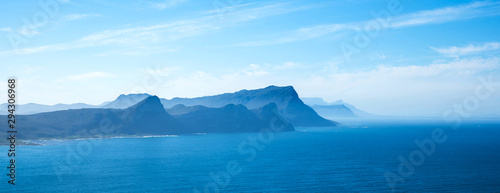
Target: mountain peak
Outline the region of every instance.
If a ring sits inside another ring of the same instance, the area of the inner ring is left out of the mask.
[[[123,99],[129,97],[145,97],[152,96],[146,93],[133,93],[131,94],[121,94],[117,97],[117,101],[119,99]]]
[[[346,103],[341,99],[336,101],[335,101],[329,104],[334,105],[342,105]]]
[[[277,88],[284,89],[282,88],[287,89],[293,89],[293,86],[290,85],[286,86],[281,86],[271,85],[266,87],[263,89]]]
[[[103,108],[104,108],[124,109],[130,107],[147,98],[148,97],[152,96],[146,93],[140,93],[138,94],[126,94],[128,95],[123,94],[119,95],[116,100],[113,101],[103,106]]]
[[[133,109],[141,111],[146,111],[160,113],[164,113],[166,112],[161,103],[160,99],[156,96],[150,96],[133,106],[129,107],[129,109]]]

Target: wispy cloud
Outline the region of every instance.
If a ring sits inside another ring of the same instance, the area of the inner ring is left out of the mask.
[[[418,12],[397,17],[396,16],[392,22],[391,27],[395,28],[431,24],[442,23],[459,20],[469,19],[481,17],[494,16],[500,14],[500,2],[478,1],[467,4],[458,6],[447,7],[438,9],[423,11]]]
[[[500,42],[490,42],[479,45],[470,44],[466,46],[462,47],[456,47],[456,46],[445,48],[437,48],[431,47],[431,48],[439,53],[449,57],[457,57],[465,55],[478,54],[484,52],[498,50],[500,49]]]
[[[387,19],[388,25],[380,25],[384,28],[398,28],[415,26],[433,24],[442,23],[475,18],[500,15],[500,2],[481,1],[457,6],[453,6],[430,10],[423,11],[391,17]],[[339,33],[361,29],[360,27],[372,22],[381,23],[376,19],[372,19],[367,21],[347,23],[337,23],[320,25],[302,28],[283,34],[279,34],[279,38],[272,40],[266,40],[254,41],[237,44],[235,46],[260,46],[286,43],[311,39],[316,38],[335,33]]]
[[[270,40],[254,41],[237,44],[237,46],[260,46],[277,44],[286,43],[305,40],[321,37],[335,32],[339,32],[347,30],[353,30],[357,28],[357,25],[345,24],[332,24],[328,25],[320,25],[312,27],[301,28],[295,31],[284,33],[286,34],[279,34],[280,38],[274,40]]]
[[[68,79],[73,80],[86,80],[98,78],[112,77],[113,75],[109,73],[103,72],[88,72],[90,73],[86,73],[77,75],[71,75],[67,77]]]
[[[0,28],[0,31],[5,32],[10,32],[13,30],[9,27],[2,27],[4,28]]]
[[[79,20],[82,19],[94,17],[99,17],[102,15],[98,14],[69,14],[71,15],[66,15],[62,17],[62,20],[67,21]]]
[[[264,3],[260,4],[254,4],[234,10],[228,13],[231,16],[223,21],[220,20],[217,13],[208,13],[195,18],[175,21],[168,23],[146,26],[138,26],[129,28],[114,30],[107,30],[99,32],[86,36],[74,41],[57,44],[0,52],[0,56],[12,54],[28,54],[47,51],[56,51],[83,48],[108,45],[120,45],[122,48],[127,45],[133,48],[143,46],[153,46],[158,43],[170,41],[183,38],[197,36],[209,31],[218,30],[222,28],[229,27],[241,22],[259,19],[276,15],[284,14],[295,11],[310,8],[310,6],[291,6],[291,3]],[[79,18],[77,16],[72,18]]]
[[[167,8],[173,7],[184,2],[186,2],[186,0],[168,0],[158,3],[151,3],[153,8],[160,10],[163,10]]]
[[[274,69],[277,70],[286,70],[295,69],[303,66],[301,65],[303,64],[296,62],[292,62],[288,61],[290,62],[285,62],[280,65],[278,65],[274,66]]]
[[[119,55],[138,56],[148,55],[161,54],[178,51],[176,50],[178,49],[168,49],[161,47],[157,46],[151,47],[144,46],[140,46],[132,49],[118,49],[109,51],[102,53],[96,55],[98,56],[102,56]]]
[[[15,30],[18,34],[23,36],[26,37],[30,37],[41,34],[40,29],[48,24],[40,22],[35,22],[33,23],[29,23],[29,25],[25,25],[16,30]],[[99,17],[102,15],[98,14],[72,14],[68,15],[62,16],[60,20],[56,21],[49,21],[48,23],[54,24],[55,23],[61,23],[66,22],[83,19],[93,17]],[[15,50],[10,53],[14,54],[23,54],[32,53],[38,51],[42,51],[46,48],[52,46],[41,46],[43,47],[35,48],[29,48],[25,50]],[[15,31],[8,27],[3,27],[5,28],[0,28],[0,31],[9,32]],[[0,52],[0,56],[5,54],[7,52]],[[61,3],[65,3],[66,1],[61,1]],[[71,2],[67,1],[67,3]]]
[[[241,71],[237,73],[248,77],[256,77],[266,75],[270,73],[267,71],[259,65],[255,64],[250,64],[249,66],[245,68]]]

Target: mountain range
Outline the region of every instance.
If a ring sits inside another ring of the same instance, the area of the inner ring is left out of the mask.
[[[18,121],[17,127],[22,128],[23,132],[18,133],[19,139],[70,139],[127,136],[170,135],[202,133],[258,132],[268,128],[274,131],[293,131],[294,127],[287,121],[277,113],[277,109],[275,104],[271,103],[255,111],[248,110],[245,106],[232,104],[219,108],[211,108],[205,107],[189,112],[172,116],[165,110],[158,97],[154,96],[150,96],[138,103],[126,109],[101,109],[95,108],[66,110],[60,111],[42,113],[31,115],[20,115],[16,117]],[[1,120],[6,122],[6,117],[2,116]]]
[[[39,113],[15,116],[18,121],[17,126],[26,132],[19,133],[20,139],[65,139],[101,137],[158,135],[169,135],[203,133],[259,132],[266,128],[275,131],[293,131],[295,126],[315,127],[322,126],[335,126],[339,123],[325,119],[317,114],[312,108],[304,104],[292,86],[284,87],[270,86],[262,89],[250,90],[243,90],[233,93],[194,98],[175,98],[168,100],[145,94],[138,94],[120,95],[116,100],[97,106],[82,104],[46,106],[30,104],[24,107],[26,112],[43,112]],[[6,121],[6,116],[0,116],[0,120]],[[53,109],[58,109],[50,112],[45,112]],[[28,111],[28,107],[34,107]]]
[[[293,87],[289,86],[285,87],[270,86],[262,89],[250,90],[243,90],[233,93],[227,93],[218,95],[192,98],[174,98],[169,100],[165,99],[161,100],[165,108],[170,108],[180,104],[187,106],[191,106],[200,105],[208,107],[219,108],[229,104],[236,104],[243,105],[249,109],[259,109],[271,103],[275,103],[278,112],[295,126],[337,126],[336,122],[325,119],[317,114],[312,108],[304,104]]]

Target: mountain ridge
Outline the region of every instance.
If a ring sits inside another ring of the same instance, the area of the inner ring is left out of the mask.
[[[252,90],[242,90],[232,93],[226,93],[217,95],[191,98],[173,98],[169,100],[165,99],[161,99],[163,106],[168,109],[180,104],[187,106],[201,105],[206,107],[219,108],[229,104],[240,104],[245,106],[249,109],[258,109],[271,103],[275,103],[278,110],[281,115],[288,120],[295,126],[335,126],[339,123],[325,119],[319,115],[310,107],[304,104],[295,90],[292,86],[279,87],[272,85],[264,88]]]

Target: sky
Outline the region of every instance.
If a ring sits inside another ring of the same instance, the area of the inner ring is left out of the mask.
[[[500,115],[500,35],[500,1],[484,1],[346,0],[342,1],[312,0],[281,1],[213,0],[202,1],[186,0],[147,0],[129,1],[107,0],[35,0],[29,1],[3,1],[0,9],[0,49],[0,83],[6,85],[0,91],[7,93],[7,78],[16,77],[18,84],[18,103],[58,104],[79,103],[97,104],[113,100],[120,94],[137,93],[149,93],[163,98],[204,96],[237,91],[243,89],[256,89],[271,85],[284,86],[293,85],[300,97],[320,97],[329,103],[341,99],[363,110],[379,115],[438,116],[457,105],[469,105],[468,109],[476,115]],[[0,95],[0,100],[7,101],[6,95]]]

